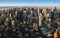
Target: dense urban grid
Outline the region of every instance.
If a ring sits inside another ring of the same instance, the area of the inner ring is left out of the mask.
[[[58,10],[55,6],[54,10],[52,7],[51,9],[47,8],[33,8],[27,7],[23,7],[21,8],[8,8],[10,9],[6,8],[2,9],[0,7],[0,38],[60,38],[60,10]]]

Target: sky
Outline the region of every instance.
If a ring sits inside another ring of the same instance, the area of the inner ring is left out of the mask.
[[[0,0],[0,6],[54,6],[52,5],[56,6],[60,6],[60,0]]]

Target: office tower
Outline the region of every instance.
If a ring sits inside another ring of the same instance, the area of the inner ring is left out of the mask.
[[[52,8],[51,11],[52,12],[55,10]]]
[[[38,27],[37,23],[33,23],[33,29],[36,31],[38,31]]]
[[[44,17],[46,17],[47,12],[45,7],[44,9],[43,7],[43,12],[42,10]]]
[[[17,11],[15,11],[15,15],[17,15]]]
[[[38,14],[39,22],[39,26],[43,25],[42,24],[43,17],[42,16],[42,12],[41,14],[38,7]]]

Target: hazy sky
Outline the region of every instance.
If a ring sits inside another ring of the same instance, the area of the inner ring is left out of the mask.
[[[29,5],[33,5],[34,7],[34,5],[43,6],[55,5],[55,6],[58,5],[60,6],[60,0],[0,0],[0,6],[24,6],[25,4],[25,6]]]

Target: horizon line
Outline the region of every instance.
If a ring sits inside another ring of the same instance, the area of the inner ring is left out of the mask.
[[[60,4],[0,4],[0,7],[12,6],[60,6]]]

